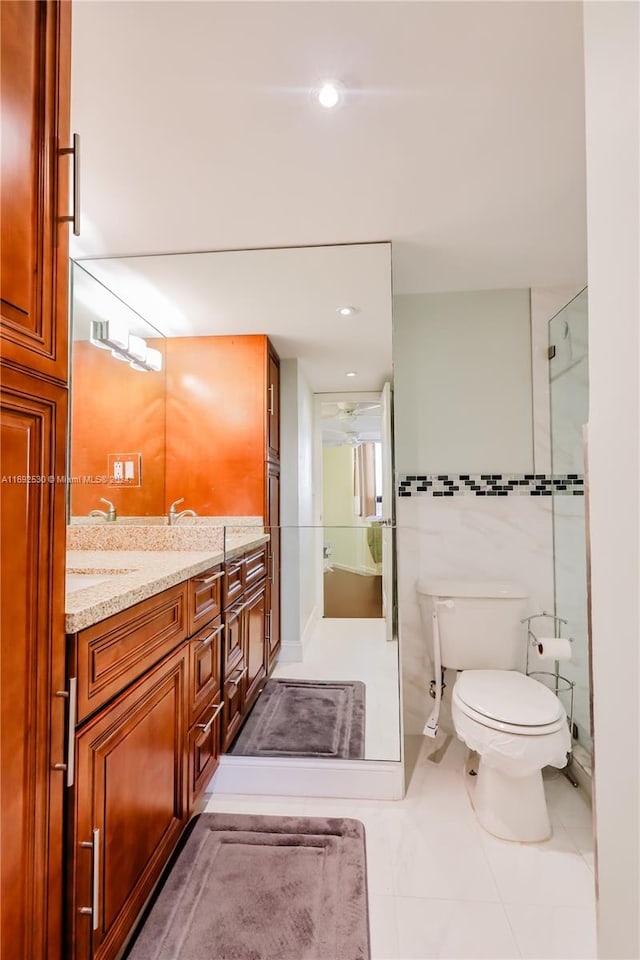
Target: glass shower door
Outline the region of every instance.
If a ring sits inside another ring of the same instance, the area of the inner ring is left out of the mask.
[[[574,700],[574,744],[577,759],[580,745],[590,757],[592,750],[592,735],[590,714],[589,659],[587,617],[586,539],[584,484],[568,483],[564,491],[556,489],[553,498],[554,563],[556,615],[569,621],[563,626],[562,635],[573,638],[571,661],[561,663],[561,673],[575,683]],[[588,355],[587,292],[586,288],[557,314],[549,323],[550,363],[551,454],[552,474],[575,480],[584,479],[584,453],[582,429],[588,418]]]

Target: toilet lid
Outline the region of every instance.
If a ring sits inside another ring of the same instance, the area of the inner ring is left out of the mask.
[[[506,724],[527,727],[535,727],[551,724],[564,714],[564,708],[554,693],[538,681],[516,671],[490,670],[468,670],[461,673],[455,685],[456,694],[461,702],[480,715]]]

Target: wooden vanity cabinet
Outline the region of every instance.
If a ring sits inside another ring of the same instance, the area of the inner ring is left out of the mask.
[[[267,672],[268,652],[266,645],[268,544],[266,543],[230,560],[225,565],[224,590],[225,604],[223,615],[224,625],[223,656],[223,691],[222,752],[227,751],[257,696]]]
[[[76,736],[76,772],[74,796],[73,888],[71,926],[74,960],[110,960],[118,955],[187,822],[188,812],[184,758],[187,676],[187,649],[184,645],[159,664],[108,707],[86,723]]]
[[[75,734],[75,778],[68,794],[68,889],[67,956],[76,960],[114,960],[119,956],[146,901],[159,878],[191,815],[200,809],[205,788],[219,764],[222,716],[222,564],[70,636],[68,664],[77,679],[78,707]]]

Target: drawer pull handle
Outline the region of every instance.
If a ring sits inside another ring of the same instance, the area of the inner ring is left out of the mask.
[[[66,786],[72,786],[74,781],[75,745],[76,706],[77,694],[77,679],[74,677],[69,679],[69,690],[56,691],[56,697],[67,699],[68,708],[67,729],[67,762],[54,764],[54,769],[64,771],[66,771]]]
[[[99,923],[99,896],[100,888],[99,884],[100,874],[100,830],[95,828],[92,832],[92,841],[88,841],[80,842],[80,847],[92,849],[92,907],[80,907],[78,913],[92,916],[92,929],[97,931]]]
[[[194,578],[195,582],[206,586],[211,584],[223,576],[223,572],[222,571],[207,577],[200,577]]]
[[[248,604],[248,601],[240,604],[234,604],[227,612],[227,618],[226,623],[227,623],[237,617]]]
[[[244,676],[248,671],[248,666],[245,666],[238,676],[235,678],[229,678],[229,684],[233,686],[238,687],[240,682]]]
[[[202,729],[205,734],[209,733],[209,732],[214,721],[217,717],[225,704],[223,700],[216,708],[212,716],[209,721],[205,724],[196,724],[196,727]]]
[[[213,631],[207,636],[201,639],[200,644],[203,646],[209,645],[213,640],[223,629],[223,625],[221,625]]]

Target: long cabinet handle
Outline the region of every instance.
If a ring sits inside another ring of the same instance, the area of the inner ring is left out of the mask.
[[[200,644],[203,646],[209,645],[218,634],[224,629],[224,625],[222,624],[218,627],[207,636],[201,639]]]
[[[268,389],[269,395],[269,407],[268,411],[269,415],[274,415],[274,384],[270,384]]]
[[[73,146],[59,150],[61,155],[73,155],[73,214],[60,217],[61,222],[72,222],[73,226],[73,233],[76,237],[80,235],[80,136],[74,132],[73,137]]]
[[[199,583],[203,585],[209,585],[219,579],[224,575],[224,571],[221,571],[208,577],[200,577],[194,578],[195,582]]]
[[[212,716],[209,721],[205,724],[196,724],[196,727],[202,729],[204,734],[208,734],[214,721],[217,717],[225,704],[223,700],[216,708]]]
[[[69,680],[69,691],[56,691],[55,697],[67,699],[68,709],[67,726],[66,763],[58,763],[54,764],[54,769],[64,771],[66,771],[66,786],[72,786],[74,782],[75,758],[75,734],[77,691],[77,679],[74,677]]]
[[[240,604],[235,604],[230,607],[227,612],[227,618],[232,614],[233,618],[237,617],[248,604],[249,601],[246,601]]]
[[[84,848],[88,848],[92,850],[92,903],[91,907],[83,907],[79,908],[79,913],[92,916],[92,929],[97,931],[99,924],[99,904],[100,882],[100,830],[96,828],[92,832],[92,841],[86,841],[80,842],[80,846]]]
[[[248,666],[245,666],[237,678],[229,677],[228,682],[233,685],[237,687],[245,675],[248,671]]]

